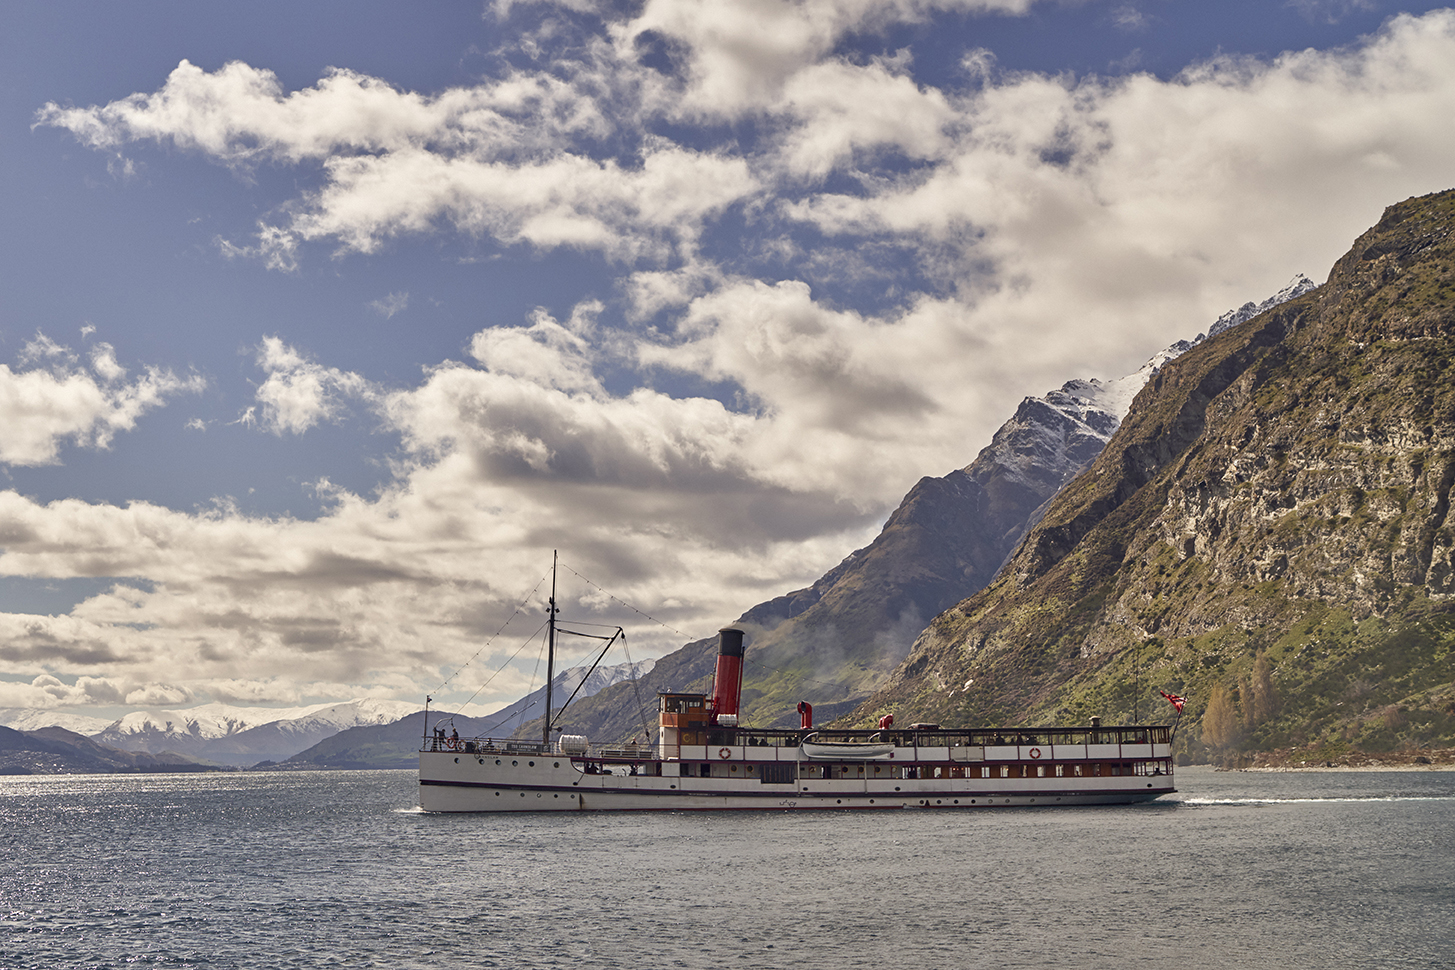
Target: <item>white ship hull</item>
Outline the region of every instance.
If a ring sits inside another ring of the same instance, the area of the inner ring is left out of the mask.
[[[1126,804],[1148,801],[1174,791],[1166,745],[1129,746],[1145,750],[1095,761],[1068,761],[1032,766],[1019,762],[978,763],[955,778],[948,754],[938,767],[921,762],[894,767],[878,763],[839,762],[838,769],[851,777],[801,777],[798,763],[753,761],[683,762],[652,760],[633,764],[612,764],[584,756],[490,752],[425,751],[420,754],[420,807],[429,812],[818,810],[871,810],[917,808],[1045,807]],[[782,764],[792,778],[782,782],[762,782],[764,765]],[[678,773],[702,764],[728,776],[696,777]],[[1127,765],[1127,774],[1092,776],[1091,768]],[[1062,775],[1036,776],[1036,770],[1062,768]],[[907,770],[931,777],[902,777]],[[1002,768],[1007,772],[1031,777],[1002,777]],[[1087,768],[1084,774],[1071,775],[1073,767]]]

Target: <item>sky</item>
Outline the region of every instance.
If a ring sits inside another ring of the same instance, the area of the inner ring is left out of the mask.
[[[1437,5],[1358,0],[503,0],[491,2],[12,3],[0,24],[0,708],[45,708],[93,716],[209,703],[282,707],[367,696],[494,709],[541,683],[536,641],[553,550],[560,550],[562,617],[624,626],[635,662],[709,635],[756,603],[808,584],[872,537],[915,481],[967,465],[1021,400],[1076,378],[1116,379],[1233,307],[1269,296],[1301,272],[1317,280],[1389,203],[1455,186],[1455,12]]]

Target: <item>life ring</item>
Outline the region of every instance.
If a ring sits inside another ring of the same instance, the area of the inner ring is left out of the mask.
[[[451,737],[445,740],[446,747],[450,750],[459,750],[459,739]]]
[[[1039,748],[1034,747],[1029,750],[1029,754],[1030,758],[1035,759],[1039,759],[1042,753]]]
[[[730,747],[722,747],[719,751],[720,758],[725,760],[731,757],[732,753]]]

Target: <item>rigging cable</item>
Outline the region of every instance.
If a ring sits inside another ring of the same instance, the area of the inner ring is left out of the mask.
[[[451,673],[449,677],[435,689],[434,693],[439,693],[446,686],[467,667],[486,649],[493,643],[516,616],[520,615],[523,607],[527,604],[549,575],[545,573],[530,592],[521,601],[517,606],[511,615],[489,639],[468,659]],[[472,699],[480,692],[477,690],[475,695],[472,695]],[[532,639],[533,637],[537,634],[532,634]],[[539,630],[535,631],[538,635]],[[515,651],[518,655],[519,650]],[[492,679],[496,675],[492,675]]]
[[[690,643],[693,638],[689,635],[646,613],[629,604],[607,591],[598,584],[578,572],[567,564],[560,564],[578,578],[620,605],[678,635],[687,638]]]

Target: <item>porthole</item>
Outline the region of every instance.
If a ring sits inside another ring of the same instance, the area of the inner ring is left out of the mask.
[[[560,767],[560,763],[558,761],[553,763],[553,767],[558,768]]]
[[[481,759],[478,759],[479,764],[483,765],[485,764],[485,760],[483,758],[479,758]]]
[[[454,763],[458,764],[460,760],[457,756],[454,759]]]
[[[535,764],[534,761],[529,761],[527,766],[534,767]]]
[[[502,762],[499,758],[494,761],[497,766],[502,764]]]
[[[512,762],[512,766],[518,766],[518,761],[514,760]]]

